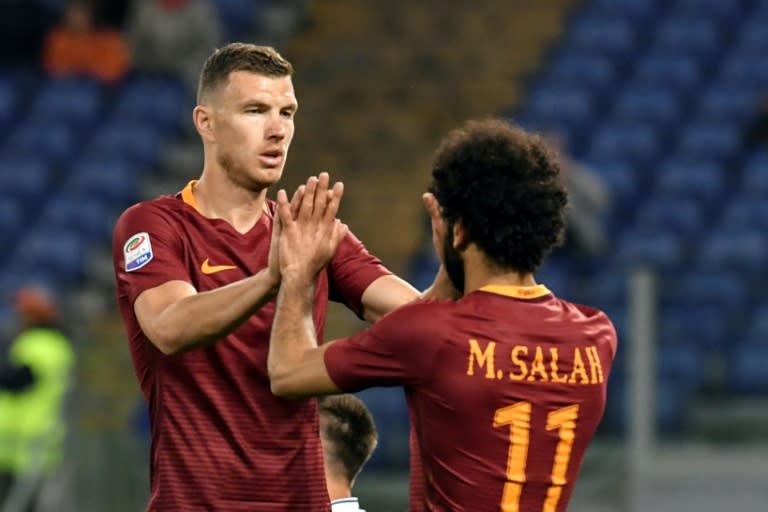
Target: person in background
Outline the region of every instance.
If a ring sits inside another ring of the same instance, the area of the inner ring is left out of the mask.
[[[209,0],[137,0],[134,4],[127,26],[127,40],[132,52],[135,68],[146,74],[170,75],[180,79],[192,90],[197,84],[200,65],[214,49],[221,39],[221,23],[214,7]]]
[[[45,39],[43,47],[42,66],[46,73],[53,77],[82,76],[94,78],[104,82],[114,82],[122,79],[131,68],[130,52],[119,31],[114,28],[97,26],[91,4],[85,0],[73,0],[64,12],[62,21],[49,32]]]
[[[35,509],[37,499],[46,479],[54,473],[61,460],[66,427],[63,415],[65,399],[70,389],[75,357],[70,341],[57,326],[58,309],[51,292],[40,287],[24,286],[17,291],[14,298],[14,307],[21,323],[21,330],[8,347],[2,380],[4,388],[0,391],[0,495],[5,506],[13,510],[31,511]]]
[[[352,496],[352,488],[357,477],[372,454],[377,444],[378,434],[371,414],[363,402],[352,394],[325,396],[318,400],[319,413],[320,435],[323,448],[326,482],[333,512],[366,512],[359,507],[358,499]]]

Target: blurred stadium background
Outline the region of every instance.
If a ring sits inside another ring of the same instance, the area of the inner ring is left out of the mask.
[[[445,132],[468,117],[503,115],[533,129],[557,134],[571,158],[598,174],[614,199],[602,222],[608,243],[602,253],[584,258],[563,250],[540,272],[539,279],[562,297],[606,309],[619,330],[620,349],[609,387],[609,404],[598,436],[590,449],[570,511],[660,510],[665,511],[765,510],[768,493],[768,227],[768,136],[761,132],[768,81],[768,0],[520,0],[363,2],[352,0],[210,0],[221,24],[221,42],[242,40],[275,45],[297,68],[295,83],[301,107],[283,186],[293,188],[309,174],[325,170],[348,185],[342,215],[368,247],[395,271],[423,287],[435,266],[419,198],[428,181],[431,152]],[[38,46],[15,46],[10,36],[51,27],[64,8],[64,0],[2,0],[4,48],[0,65],[0,240],[3,244],[0,292],[6,298],[21,282],[40,281],[60,292],[78,355],[77,378],[67,414],[70,429],[62,472],[45,491],[58,511],[142,511],[148,487],[146,418],[115,304],[109,244],[114,220],[125,207],[143,198],[176,191],[201,171],[201,150],[190,122],[194,85],[173,76],[134,70],[118,81],[104,83],[88,77],[49,77],[40,67]],[[376,389],[360,393],[375,415],[382,441],[355,489],[368,512],[407,509],[407,412],[399,390]],[[342,309],[330,309],[328,337],[342,336],[362,325]],[[8,303],[1,303],[0,320],[8,333],[15,324]]]

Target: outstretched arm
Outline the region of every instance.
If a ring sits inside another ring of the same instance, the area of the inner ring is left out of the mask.
[[[212,344],[232,332],[265,304],[274,298],[280,283],[277,240],[280,234],[280,223],[275,223],[272,235],[268,267],[249,277],[210,291],[198,292],[188,281],[172,280],[142,292],[134,301],[134,312],[142,330],[149,340],[164,354],[173,354]],[[296,191],[288,212],[296,211],[304,189],[303,185]]]
[[[340,391],[330,378],[326,369],[323,356],[326,346],[318,348],[312,313],[314,302],[314,285],[317,275],[328,263],[346,232],[346,227],[335,218],[343,192],[343,185],[338,183],[328,190],[328,174],[322,173],[318,179],[309,181],[296,218],[292,217],[286,194],[282,189],[278,194],[278,215],[282,227],[279,241],[280,267],[282,278],[271,335],[267,365],[273,393],[279,396],[297,398],[318,394],[326,394]]]

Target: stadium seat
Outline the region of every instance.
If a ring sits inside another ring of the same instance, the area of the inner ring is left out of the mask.
[[[660,6],[658,0],[595,0],[589,2],[590,8],[590,13],[611,16],[623,17],[632,20],[633,23],[640,25],[644,24],[659,14]]]
[[[48,82],[40,89],[31,106],[29,115],[41,124],[51,121],[62,121],[79,129],[90,130],[100,118],[102,104],[100,86],[96,81],[82,78],[75,79],[69,78],[67,79],[53,79]]]
[[[635,53],[637,41],[636,29],[632,22],[622,16],[606,16],[595,15],[581,17],[574,22],[567,36],[566,47],[580,52],[609,57],[615,61],[632,58]]]
[[[737,84],[718,84],[706,90],[699,100],[699,107],[698,114],[699,118],[708,122],[735,124],[742,124],[749,120],[757,112],[760,95],[750,87],[744,87]]]
[[[717,21],[719,25],[726,25],[726,29],[736,22],[740,21],[744,13],[743,2],[738,0],[732,1],[712,0],[674,0],[670,6],[673,16],[686,17],[684,16],[698,17],[705,13],[707,17]]]
[[[582,88],[577,89],[557,86],[546,88],[538,88],[529,95],[523,117],[531,120],[535,123],[549,123],[556,121],[558,125],[565,125],[569,131],[586,129],[593,118],[593,113],[595,107],[592,94]]]
[[[602,123],[594,134],[587,157],[588,161],[613,160],[625,160],[634,165],[641,165],[650,163],[658,157],[660,146],[659,134],[650,126],[646,124],[619,122]]]
[[[701,61],[705,59],[710,60],[718,55],[722,46],[723,40],[715,20],[704,16],[698,17],[682,14],[678,16],[666,16],[659,24],[655,34],[653,46],[656,51],[690,55],[696,57]]]
[[[768,365],[768,345],[761,345],[745,344],[734,348],[729,353],[728,375],[727,379],[729,391],[741,394],[764,395],[768,385],[768,373],[766,369]]]
[[[557,86],[572,89],[584,88],[601,95],[612,93],[619,79],[615,66],[609,58],[588,54],[576,53],[567,51],[556,56],[543,79],[538,82],[543,86],[548,87]]]
[[[759,53],[733,53],[726,57],[720,76],[721,80],[729,84],[736,84],[743,88],[749,87],[756,92],[761,92],[768,87],[768,55],[764,51]]]
[[[97,243],[103,244],[111,239],[111,234],[116,218],[111,212],[107,202],[109,198],[103,195],[98,197],[90,196],[80,196],[70,193],[63,193],[52,198],[46,202],[40,215],[40,222],[52,229],[59,229],[63,230],[74,229],[79,233],[86,244]],[[109,173],[109,168],[104,170]]]
[[[715,273],[692,271],[671,281],[668,288],[661,294],[660,299],[664,304],[689,304],[694,306],[719,307],[723,312],[734,313],[746,309],[749,298],[749,290],[747,284],[739,273],[729,272]]]
[[[696,201],[689,199],[660,196],[651,196],[648,201],[639,207],[633,226],[635,232],[648,232],[665,231],[672,232],[683,238],[688,238],[699,233],[703,225],[703,220],[700,206]]]
[[[0,196],[0,243],[7,250],[0,252],[0,261],[4,261],[8,254],[8,248],[12,247],[23,232],[25,217],[25,212],[18,198],[14,194]],[[6,193],[2,188],[0,185],[0,190]]]
[[[410,426],[408,412],[403,390],[399,388],[371,388],[355,394],[367,405],[371,412],[379,434],[379,443],[370,460],[367,467],[382,469],[402,468],[408,468],[407,449],[409,438]]]
[[[723,193],[725,185],[724,172],[721,166],[714,161],[701,159],[672,158],[662,163],[658,170],[654,193],[663,195],[672,198],[688,198],[698,200],[705,206],[710,206],[712,201],[716,201]]]
[[[6,157],[0,159],[0,190],[3,194],[14,198],[27,208],[37,208],[49,192],[53,179],[53,174],[47,163],[39,158],[29,157]]]
[[[749,324],[746,332],[746,336],[750,343],[757,345],[763,345],[768,346],[768,303],[764,302],[755,306],[750,317]]]
[[[213,2],[217,10],[229,40],[239,40],[245,36],[253,29],[260,2],[254,2],[254,0],[214,0]]]
[[[24,273],[49,275],[59,285],[66,286],[78,282],[82,277],[87,251],[79,234],[73,230],[55,230],[49,229],[44,225],[35,225],[20,241],[13,255],[14,261],[21,263]]]
[[[138,200],[138,179],[142,173],[136,172],[138,168],[125,160],[104,158],[88,158],[77,162],[72,166],[70,178],[64,183],[64,191],[73,196],[88,197],[102,201],[106,201],[114,207],[125,207]]]
[[[22,124],[8,139],[2,150],[3,155],[41,158],[53,165],[59,167],[66,166],[78,150],[78,138],[73,128],[60,121],[40,122],[34,119],[30,119]]]
[[[710,271],[719,272],[728,269],[754,272],[763,268],[768,254],[767,242],[761,231],[757,229],[752,229],[738,232],[731,232],[713,231],[701,244],[697,256],[699,268]]]
[[[628,122],[646,123],[653,126],[658,130],[668,130],[675,127],[680,122],[682,115],[681,109],[682,101],[677,95],[668,90],[660,88],[632,87],[621,92],[614,106],[613,119]]]
[[[160,78],[138,78],[125,83],[118,97],[111,117],[113,125],[144,125],[165,132],[172,133],[180,131],[190,120],[192,104],[191,92],[187,91],[182,83],[176,80]]]
[[[654,269],[661,271],[677,268],[683,263],[683,242],[673,231],[661,232],[649,232],[645,231],[638,233],[627,231],[620,236],[615,258],[617,262],[627,267],[638,266],[648,266]]]
[[[688,92],[700,85],[701,75],[701,67],[696,59],[687,55],[679,55],[666,51],[647,54],[637,65],[631,82],[636,86],[645,86],[662,89],[672,92],[681,93]]]
[[[5,81],[0,78],[0,135],[5,134],[8,124],[12,123],[15,119],[18,102],[18,95],[11,82],[9,81]]]
[[[724,314],[722,306],[715,304],[693,305],[682,302],[662,307],[659,313],[658,326],[659,346],[689,346],[694,345],[705,351],[719,351],[732,334],[729,324],[730,318]]]
[[[162,132],[152,126],[139,123],[113,123],[104,127],[97,133],[87,146],[86,154],[87,158],[113,159],[122,159],[134,165],[143,173],[152,171],[159,158],[163,140]]]
[[[687,155],[691,157],[715,159],[721,161],[734,157],[742,148],[743,138],[741,131],[734,125],[729,125],[722,123],[701,121],[689,125],[683,132],[679,140],[678,149],[681,155]]]
[[[751,229],[760,229],[768,231],[768,202],[764,199],[740,196],[735,197],[728,203],[724,206],[719,220],[717,224],[720,230],[733,232]]]
[[[765,171],[768,169],[768,152],[759,151],[751,156],[745,164],[743,172],[741,187],[741,194],[745,197],[751,197],[760,199],[764,199],[768,198],[768,172]]]
[[[618,158],[611,160],[591,160],[587,162],[588,166],[599,174],[611,191],[614,197],[614,203],[619,210],[622,210],[634,207],[635,200],[640,190],[640,179],[636,167],[629,161]]]

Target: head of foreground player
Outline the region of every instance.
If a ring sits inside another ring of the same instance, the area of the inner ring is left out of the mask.
[[[206,61],[200,76],[197,95],[197,105],[193,112],[194,124],[202,139],[204,151],[204,167],[200,185],[211,186],[213,194],[223,194],[233,189],[246,193],[260,193],[280,179],[294,132],[294,116],[298,107],[291,78],[293,66],[271,47],[242,43],[230,43],[212,53]]]
[[[559,180],[559,164],[540,137],[500,120],[468,121],[448,135],[436,151],[432,173],[432,182],[424,200],[433,222],[434,241],[453,285],[466,293],[488,284],[535,285],[533,274],[547,256],[562,240],[565,222],[566,193]]]

